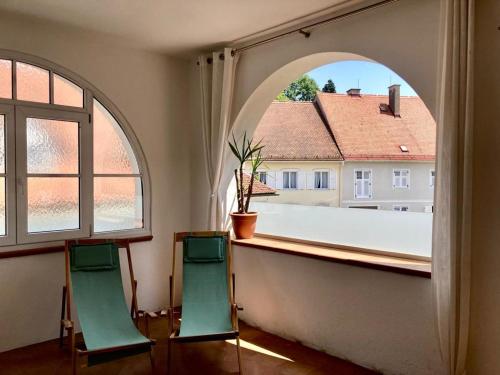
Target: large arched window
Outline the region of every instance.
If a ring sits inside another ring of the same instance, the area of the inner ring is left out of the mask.
[[[110,234],[132,236],[149,232],[149,183],[144,159],[137,141],[116,109],[89,84],[63,69],[37,59],[26,59],[10,55],[0,57],[0,245],[10,245],[82,237],[105,236]]]

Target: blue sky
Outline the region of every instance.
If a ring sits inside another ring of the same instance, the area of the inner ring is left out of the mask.
[[[351,88],[357,88],[359,79],[359,88],[361,88],[361,93],[370,94],[388,94],[387,87],[391,84],[401,84],[400,95],[411,96],[416,96],[416,93],[409,84],[393,71],[381,64],[363,61],[343,61],[322,66],[311,71],[307,74],[315,79],[321,89],[329,78],[335,83],[337,93],[344,93]]]

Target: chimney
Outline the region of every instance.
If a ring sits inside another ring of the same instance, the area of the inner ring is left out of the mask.
[[[360,97],[361,95],[360,93],[361,89],[359,88],[352,88],[348,90],[347,89],[347,93],[349,96],[353,96]]]
[[[399,84],[395,84],[390,86],[389,87],[389,106],[395,118],[396,117],[401,117],[400,112],[400,86]]]

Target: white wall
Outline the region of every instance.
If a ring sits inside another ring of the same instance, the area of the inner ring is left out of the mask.
[[[133,128],[145,153],[150,172],[152,185],[152,227],[154,240],[148,243],[134,244],[132,248],[136,277],[139,283],[139,305],[147,309],[154,309],[166,306],[168,299],[168,279],[170,240],[173,230],[185,230],[190,227],[190,206],[189,137],[190,129],[188,101],[187,62],[127,47],[127,41],[89,32],[9,14],[0,14],[0,49],[10,49],[38,56],[59,64],[88,80],[100,90],[119,108]],[[0,260],[0,347],[0,351],[53,338],[58,335],[60,296],[64,273],[63,253]]]
[[[433,321],[429,318],[432,314],[431,283],[429,279],[361,268],[249,248],[235,246],[236,301],[245,308],[240,316],[245,321],[262,329],[318,349],[367,367],[378,370],[385,374],[432,375],[440,373],[441,369]]]

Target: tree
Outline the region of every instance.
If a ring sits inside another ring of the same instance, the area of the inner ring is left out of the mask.
[[[283,96],[293,101],[313,101],[319,88],[316,81],[307,75],[305,75],[292,82],[283,92],[278,95],[277,100],[284,101]]]
[[[281,91],[276,98],[276,100],[282,102],[289,101],[290,99],[285,95],[284,91]]]
[[[336,93],[336,87],[334,83],[331,79],[328,79],[327,83],[324,86],[322,90],[322,92],[331,93]]]

